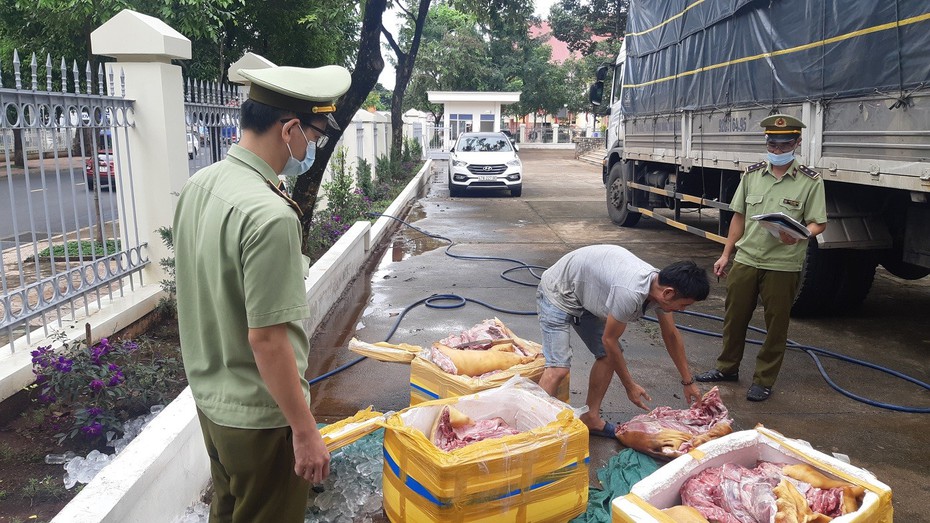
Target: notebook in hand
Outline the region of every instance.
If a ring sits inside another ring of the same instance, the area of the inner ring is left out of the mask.
[[[784,232],[797,239],[807,239],[811,237],[810,232],[807,227],[793,218],[781,212],[762,214],[752,216],[751,219],[759,222],[761,226],[770,232],[774,237],[778,238],[780,232]]]

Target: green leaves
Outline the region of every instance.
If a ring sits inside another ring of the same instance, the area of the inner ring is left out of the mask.
[[[614,57],[619,47],[619,42],[625,31],[629,0],[561,0],[551,9],[549,22],[555,36],[560,40],[567,43],[569,50],[581,52],[585,57],[599,52],[599,42],[606,41],[612,44]]]

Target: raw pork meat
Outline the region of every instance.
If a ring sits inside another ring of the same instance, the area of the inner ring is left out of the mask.
[[[494,319],[488,319],[474,326],[468,330],[457,334],[453,334],[443,339],[438,342],[444,345],[455,348],[459,348],[463,345],[473,344],[471,348],[481,347],[480,342],[487,342],[487,347],[482,347],[485,349],[490,347],[490,342],[495,340],[504,339],[508,337],[503,330]]]
[[[728,418],[728,411],[721,401],[718,389],[714,387],[689,409],[683,410],[673,409],[666,406],[658,407],[649,413],[637,416],[617,428],[617,437],[626,446],[653,456],[667,459],[677,457],[707,441],[731,433],[732,420]]]
[[[683,504],[694,507],[708,520],[724,523],[768,523],[772,521],[777,510],[773,490],[781,480],[780,466],[768,463],[760,463],[755,469],[748,469],[740,465],[727,463],[720,467],[709,468],[690,478],[682,486],[680,492]]]
[[[748,469],[735,463],[706,469],[685,481],[680,490],[682,504],[694,507],[708,520],[723,523],[770,523],[778,511],[774,489],[783,480],[790,482],[805,498],[810,511],[834,518],[844,514],[843,505],[844,489],[840,487],[820,488],[789,476],[785,472],[791,467],[769,462],[758,462],[754,469]]]
[[[486,439],[497,438],[520,433],[519,431],[509,426],[502,418],[498,417],[483,420],[473,421],[457,411],[452,411],[448,405],[442,409],[431,436],[432,442],[441,450],[450,451],[464,447],[472,443]],[[458,418],[456,420],[450,419],[452,417]]]

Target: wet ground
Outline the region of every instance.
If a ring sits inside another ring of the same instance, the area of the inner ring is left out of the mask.
[[[575,248],[598,243],[620,244],[658,268],[680,259],[691,259],[709,268],[719,255],[721,246],[644,218],[636,228],[616,228],[607,217],[600,168],[574,160],[571,151],[529,151],[522,153],[526,175],[522,198],[511,198],[505,193],[484,193],[449,199],[443,163],[435,172],[430,192],[415,205],[408,219],[420,228],[456,241],[452,253],[513,258],[545,267]],[[761,423],[790,437],[806,440],[823,453],[846,453],[854,465],[868,469],[892,489],[897,521],[929,521],[924,508],[930,495],[930,414],[906,414],[869,406],[842,396],[828,386],[807,354],[789,351],[773,396],[763,404],[745,401],[757,348],[748,346],[739,384],[721,384],[722,397],[740,431]],[[535,310],[534,288],[508,282],[498,277],[512,263],[455,259],[444,254],[446,243],[401,228],[373,259],[368,273],[354,283],[314,337],[308,377],[317,376],[357,357],[345,348],[352,335],[369,342],[383,341],[406,306],[435,293],[454,293],[512,310]],[[924,382],[930,381],[930,280],[902,281],[879,268],[872,292],[859,311],[842,316],[792,321],[789,338],[902,371]],[[336,421],[370,405],[381,411],[402,409],[409,404],[409,366],[367,360],[313,387],[313,410],[322,421]],[[632,374],[654,399],[649,406],[684,407],[679,379],[666,353],[655,323],[642,322],[629,326],[622,341]],[[536,317],[501,314],[471,303],[453,311],[417,307],[407,314],[391,341],[425,345],[496,315],[521,336],[539,341],[540,335]],[[930,391],[864,368],[827,359],[823,362],[833,381],[855,393],[881,402],[930,408]],[[719,339],[683,332],[692,372],[710,369],[719,351]],[[618,423],[640,412],[628,402],[619,381],[614,380],[603,405],[603,417]],[[571,405],[582,406],[592,357],[579,349],[573,361]],[[591,438],[591,479],[596,484],[594,472],[623,447],[611,440]],[[710,297],[691,310],[722,316],[725,285],[713,279]],[[720,323],[678,314],[678,323],[719,332]],[[760,309],[752,324],[763,328]],[[693,213],[687,220],[710,220]],[[534,281],[529,274],[510,275]]]

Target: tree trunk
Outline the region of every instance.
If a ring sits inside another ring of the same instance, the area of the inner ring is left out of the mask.
[[[385,63],[380,52],[380,38],[383,14],[386,8],[387,0],[367,0],[364,9],[364,15],[355,70],[352,74],[352,81],[350,89],[342,98],[334,116],[340,127],[344,130],[363,103],[376,83]],[[302,252],[307,255],[306,233],[313,224],[313,212],[317,199],[318,192],[325,169],[334,151],[342,130],[335,134],[324,148],[317,151],[316,160],[310,170],[297,177],[292,196],[299,206],[303,214],[301,220],[305,236],[302,243]]]
[[[413,73],[414,66],[430,4],[430,0],[420,0],[415,24],[414,33],[409,50],[404,54],[398,47],[394,47],[397,58],[397,66],[395,72],[395,86],[392,94],[391,111],[392,134],[391,159],[399,159],[402,151],[403,141],[403,130],[402,109],[405,92]]]
[[[20,128],[13,128],[13,135],[14,148],[13,161],[13,165],[17,167],[25,167],[25,162],[26,156],[23,144],[23,130]]]

